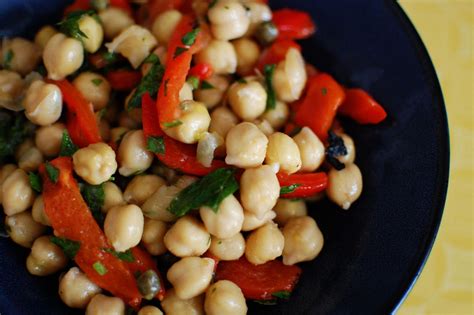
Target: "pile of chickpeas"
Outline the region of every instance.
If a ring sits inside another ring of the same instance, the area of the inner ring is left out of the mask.
[[[178,10],[168,10],[156,17],[149,29],[136,23],[125,11],[112,7],[98,11],[99,21],[86,14],[79,22],[80,30],[88,36],[81,40],[63,35],[53,26],[43,26],[32,41],[19,38],[4,39],[1,49],[3,56],[10,51],[13,57],[8,68],[0,71],[0,107],[15,111],[23,111],[27,119],[37,126],[35,134],[17,147],[15,155],[16,164],[0,165],[0,202],[6,215],[5,224],[12,240],[23,247],[32,248],[25,265],[32,275],[47,276],[63,270],[69,261],[61,249],[50,241],[50,236],[44,234],[51,225],[44,210],[43,198],[30,187],[28,172],[35,172],[42,163],[58,156],[62,137],[65,129],[63,97],[58,87],[33,71],[43,61],[49,79],[60,80],[74,74],[72,83],[93,106],[104,142],[81,148],[73,156],[74,171],[85,182],[92,185],[104,184],[105,198],[102,210],[105,215],[104,231],[108,240],[116,251],[122,252],[140,244],[155,257],[169,252],[180,259],[167,271],[166,277],[171,284],[161,305],[165,314],[247,314],[246,301],[239,287],[229,281],[213,282],[214,260],[202,256],[207,252],[223,261],[236,260],[244,256],[256,266],[281,257],[284,264],[291,265],[314,259],[323,247],[323,236],[315,220],[308,214],[305,201],[280,198],[280,187],[276,173],[315,172],[324,165],[325,145],[310,128],[306,127],[292,137],[280,131],[290,118],[289,104],[301,98],[308,77],[305,60],[297,49],[289,49],[285,59],[276,66],[273,83],[277,98],[276,109],[266,110],[267,94],[262,75],[253,70],[264,48],[253,37],[259,25],[272,19],[271,9],[261,2],[249,0],[219,0],[209,11],[207,1],[193,1],[196,12],[207,15],[213,38],[206,47],[194,56],[194,62],[210,64],[215,74],[207,80],[215,88],[194,90],[187,82],[180,91],[183,124],[165,130],[167,135],[183,143],[197,144],[198,151],[203,150],[202,164],[209,165],[213,158],[224,159],[227,164],[243,169],[238,197],[231,194],[221,202],[217,213],[205,206],[179,219],[166,209],[178,193],[198,179],[157,164],[154,154],[148,151],[141,125],[141,109],[125,110],[129,97],[117,100],[105,76],[97,72],[88,71],[77,74],[86,57],[103,46],[127,59],[132,67],[146,73],[150,67],[142,62],[153,52],[165,63],[167,44],[182,15]],[[107,295],[78,268],[74,267],[61,274],[59,282],[59,296],[68,307],[86,309],[86,314],[125,314],[126,305],[121,299]],[[359,168],[354,164],[355,146],[350,136],[338,128],[337,132],[343,140],[349,154],[338,158],[346,167],[342,170],[328,169],[329,182],[326,195],[345,210],[361,195],[362,179]],[[123,190],[109,179],[117,173],[131,179]],[[138,315],[164,314],[156,306],[144,306]],[[110,146],[110,142],[119,143],[116,151]],[[234,74],[245,79],[233,82]]]

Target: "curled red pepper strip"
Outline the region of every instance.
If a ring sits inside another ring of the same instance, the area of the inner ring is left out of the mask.
[[[290,48],[294,48],[301,51],[301,46],[292,40],[286,39],[277,40],[269,47],[264,50],[261,55],[256,67],[262,72],[265,66],[266,65],[277,64],[285,59],[287,53]]]
[[[200,81],[209,79],[213,74],[214,70],[213,72],[212,66],[206,63],[198,63],[190,69],[189,74],[189,76],[193,76],[198,78]]]
[[[383,107],[368,94],[368,93],[361,89],[346,89],[346,97],[344,101],[338,111],[342,115],[347,116],[361,124],[377,124],[383,121],[387,116],[387,114]]]
[[[281,197],[286,198],[304,198],[313,196],[318,193],[323,191],[327,188],[328,180],[326,173],[322,172],[316,173],[298,173],[289,175],[284,173],[278,173],[277,176],[281,187],[288,187],[292,185],[297,185],[294,191],[290,193],[281,195]]]
[[[279,32],[278,39],[304,39],[309,37],[316,32],[316,26],[311,17],[308,13],[303,11],[291,9],[287,9],[274,10],[272,19],[277,28]]]

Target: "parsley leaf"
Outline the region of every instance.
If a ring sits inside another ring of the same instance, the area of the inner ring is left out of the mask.
[[[96,79],[92,79],[91,82],[96,86],[100,86],[102,84],[103,80],[99,78],[94,78]]]
[[[103,184],[97,185],[92,185],[85,183],[81,185],[81,194],[89,207],[93,216],[99,224],[102,224],[104,220],[104,215],[101,210],[102,206],[104,205],[105,197],[105,192]]]
[[[149,150],[151,152],[159,154],[165,154],[165,147],[164,140],[162,136],[158,136],[154,137],[151,136],[147,138],[147,150]]]
[[[272,299],[270,300],[254,300],[252,301],[258,304],[265,305],[276,305],[277,303],[276,299]]]
[[[329,163],[337,170],[341,170],[345,168],[345,165],[338,160],[337,157],[344,156],[348,154],[347,149],[345,146],[343,139],[336,134],[332,131],[329,131],[328,134],[329,135],[328,139],[329,145],[326,151],[326,158]]]
[[[210,83],[209,82],[204,80],[205,81],[202,81],[200,89],[202,90],[213,89],[216,87],[214,86]]]
[[[182,43],[187,46],[192,46],[195,42],[198,35],[200,31],[200,29],[201,28],[197,27],[183,36],[182,39]]]
[[[183,190],[173,199],[168,208],[168,211],[179,217],[187,214],[190,210],[205,206],[210,207],[215,212],[217,212],[219,206],[223,199],[237,191],[239,186],[235,178],[235,169],[222,168],[214,171],[190,185]]]
[[[3,61],[2,64],[4,69],[9,70],[11,67],[11,63],[13,59],[14,55],[13,51],[10,48],[5,54],[3,57]]]
[[[72,156],[78,149],[78,148],[73,142],[69,135],[68,131],[66,129],[63,133],[61,143],[59,156]]]
[[[0,164],[13,157],[16,148],[20,144],[34,132],[34,126],[28,122],[23,112],[16,113],[11,111],[5,110],[0,110]]]
[[[107,268],[100,262],[98,261],[93,264],[93,266],[94,270],[100,275],[102,276],[106,274],[108,272]]]
[[[29,172],[29,182],[32,189],[38,193],[41,193],[42,191],[42,184],[41,177],[37,174],[33,172]]]
[[[60,27],[60,31],[68,36],[82,41],[84,38],[88,38],[86,34],[79,28],[79,21],[84,15],[88,15],[97,18],[97,16],[94,10],[77,10],[68,14],[65,19],[58,23],[59,27]]]
[[[77,253],[80,248],[80,242],[69,240],[70,239],[60,237],[52,236],[50,239],[51,242],[61,248],[66,256],[71,259],[74,259]]]
[[[163,123],[163,126],[168,129],[168,128],[172,128],[180,125],[183,124],[182,121],[178,120],[175,120],[171,122],[167,122]]]
[[[176,58],[182,54],[183,53],[189,50],[189,48],[183,47],[177,47],[174,54],[174,58]]]
[[[289,291],[279,291],[272,293],[272,296],[282,299],[286,299],[286,300],[290,298],[291,294],[291,292]]]
[[[281,187],[280,191],[280,195],[289,194],[294,192],[301,184],[291,184],[293,185],[285,186]]]
[[[46,172],[50,181],[54,183],[55,184],[57,183],[59,176],[59,170],[49,162],[47,161],[45,164]]]
[[[267,100],[266,109],[268,110],[275,109],[276,105],[276,96],[275,92],[273,88],[273,77],[276,67],[275,63],[271,65],[266,65],[264,68],[265,81],[266,85],[267,93]]]
[[[111,254],[121,260],[127,262],[134,262],[135,260],[135,259],[130,249],[124,252],[118,252],[112,249],[108,248],[107,248],[102,249],[106,252]]]
[[[198,77],[194,76],[190,76],[187,80],[187,84],[188,82],[192,87],[194,90],[197,89],[198,89],[199,85],[200,82]]]

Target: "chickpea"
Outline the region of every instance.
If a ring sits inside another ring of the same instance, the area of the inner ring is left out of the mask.
[[[306,172],[312,172],[319,168],[323,162],[325,158],[325,150],[324,145],[317,136],[311,129],[307,127],[303,127],[303,129],[295,136],[293,138],[299,149],[301,157],[302,164],[301,171]]]
[[[141,175],[135,177],[127,186],[124,192],[123,196],[126,202],[140,206],[150,197],[157,189],[166,184],[165,180],[158,176],[154,175]]]
[[[279,100],[289,103],[297,100],[300,98],[306,84],[307,79],[307,75],[305,67],[305,62],[300,52],[294,48],[290,48],[287,53],[284,61],[279,63],[274,73],[273,80],[273,87]]]
[[[243,209],[238,200],[232,195],[230,195],[224,199],[219,206],[217,212],[214,212],[210,207],[200,207],[200,216],[208,232],[214,236],[225,239],[233,236],[240,232],[244,219],[244,214]]]
[[[22,110],[21,103],[19,100],[23,92],[25,84],[21,76],[17,73],[12,71],[4,70],[0,70],[0,108],[3,107],[10,110],[17,111]]]
[[[104,10],[101,10],[98,14],[102,22],[103,28],[105,34],[105,38],[110,40],[119,35],[121,32],[134,24],[134,20],[123,10],[116,7],[111,6]]]
[[[57,121],[60,117],[62,109],[62,96],[61,92],[57,86],[53,84],[48,84],[40,80],[36,80],[30,85],[23,100],[23,106],[25,109],[25,115],[30,121],[37,125],[44,126],[52,124]]]
[[[34,147],[28,149],[20,158],[18,161],[18,164],[20,168],[27,172],[36,171],[39,167],[44,161],[43,157],[41,153],[38,148]]]
[[[161,45],[167,45],[176,27],[179,23],[181,21],[182,15],[178,10],[167,10],[157,16],[153,23],[152,28],[152,32],[153,34]]]
[[[215,256],[220,260],[227,261],[236,260],[240,258],[244,254],[245,250],[245,239],[241,233],[238,233],[233,236],[229,238],[224,239],[220,239],[213,236],[211,240],[211,245],[209,249],[210,253]]]
[[[92,185],[98,185],[109,180],[116,171],[117,169],[117,163],[115,159],[115,153],[111,147],[104,143],[96,143],[80,149],[74,153],[73,158],[74,171],[87,182]]]
[[[345,210],[349,209],[352,203],[353,203],[360,197],[363,187],[362,176],[360,171],[356,164],[348,164],[343,170],[339,171],[335,169],[330,169],[328,176],[328,181],[327,194],[329,199]]]
[[[267,120],[263,119],[264,120],[256,119],[258,120],[254,120],[252,123],[256,125],[257,127],[267,138],[271,136],[275,131],[271,125]]]
[[[276,213],[273,211],[266,211],[262,218],[258,218],[255,214],[247,211],[244,211],[244,220],[242,228],[242,231],[252,231],[258,228],[271,221],[276,217]]]
[[[268,141],[267,137],[253,124],[248,122],[243,122],[230,129],[226,137],[226,148],[227,156],[225,160],[227,164],[236,166],[242,168],[256,167],[262,164],[265,158]]]
[[[349,164],[353,163],[355,159],[356,153],[354,142],[352,138],[348,135],[347,134],[343,134],[339,136],[343,139],[343,141],[347,151],[347,155],[340,156],[337,158],[340,162],[345,164]]]
[[[197,143],[200,138],[208,129],[210,124],[211,118],[207,109],[204,104],[193,101],[185,101],[181,103],[182,114],[180,118],[178,119],[181,123],[176,126],[167,128],[164,130],[167,135],[181,142],[190,144]]]
[[[143,27],[136,25],[131,25],[121,32],[111,43],[105,44],[109,51],[110,52],[116,52],[121,54],[130,61],[133,68],[137,69],[157,44],[157,41],[150,31]]]
[[[44,233],[46,228],[42,225],[33,220],[32,216],[30,211],[23,211],[23,212],[10,216],[5,217],[5,228],[9,235],[12,240],[16,243],[24,247],[31,248],[34,240]]]
[[[140,127],[140,123],[135,120],[134,119],[128,112],[124,111],[122,111],[119,116],[119,127],[120,127],[128,129],[139,129]]]
[[[151,305],[147,305],[147,306],[142,307],[139,311],[137,315],[163,315],[163,313],[160,309],[156,307]]]
[[[161,221],[145,218],[144,228],[142,238],[142,242],[145,247],[150,254],[155,255],[160,255],[165,254],[167,250],[164,243],[164,237],[168,230],[168,227],[166,223]]]
[[[227,77],[220,75],[214,75],[207,80],[206,81],[213,87],[211,88],[202,89],[197,89],[194,93],[196,100],[205,104],[208,109],[214,108],[216,106],[222,101],[227,90],[229,86],[229,81]]]
[[[216,39],[223,40],[232,40],[243,36],[248,31],[250,20],[243,5],[237,1],[222,0],[217,2],[213,7],[208,10],[208,17],[211,24],[211,32]]]
[[[247,314],[247,309],[246,300],[240,288],[232,282],[227,280],[220,280],[213,284],[207,289],[206,294],[204,307],[207,315],[218,315],[222,314],[243,315]]]
[[[61,123],[55,123],[50,126],[44,126],[37,129],[35,136],[35,145],[41,152],[45,157],[53,157],[59,154],[63,133],[66,129],[65,125]]]
[[[146,145],[145,138],[142,130],[129,131],[123,138],[118,149],[118,161],[120,166],[119,173],[124,176],[130,176],[139,172],[143,172],[150,167],[153,161],[153,153],[147,150]]]
[[[117,128],[112,128],[110,131],[111,141],[112,141],[117,144],[119,144],[120,143],[124,136],[130,129],[123,127],[115,127]]]
[[[6,69],[14,71],[24,76],[28,74],[34,70],[37,66],[41,58],[41,49],[34,43],[25,39],[19,37],[11,39],[4,39],[2,47],[3,60],[5,60],[5,54],[10,54],[11,58]]]
[[[83,72],[73,80],[73,84],[81,93],[85,98],[88,101],[92,103],[94,107],[94,111],[98,111],[106,107],[110,99],[111,87],[109,83],[106,78],[99,74],[91,72]]]
[[[299,150],[297,145],[293,139],[287,135],[280,132],[276,132],[269,137],[269,141],[267,149],[265,163],[270,164],[278,163],[280,166],[280,170],[281,170],[289,174],[295,173],[300,169],[302,164]]]
[[[181,299],[177,296],[174,288],[166,291],[166,295],[164,299],[161,303],[161,305],[166,315],[204,315],[203,304],[204,295],[199,295],[190,299]]]
[[[232,42],[237,55],[237,73],[240,75],[245,76],[253,71],[257,62],[260,57],[261,52],[258,44],[254,41],[248,38],[242,38]]]
[[[7,177],[13,173],[17,168],[17,166],[13,164],[6,164],[2,166],[0,166],[0,204],[4,203],[3,202],[3,192],[2,194],[3,188],[3,184]]]
[[[230,110],[226,107],[222,106],[215,109],[211,114],[211,121],[209,129],[209,132],[215,132],[219,134],[225,138],[227,134],[230,129],[238,124],[239,120],[237,116]]]
[[[51,223],[44,210],[44,205],[43,198],[40,194],[35,200],[32,207],[32,217],[34,221],[43,225],[47,226],[51,226]]]
[[[210,284],[214,271],[215,261],[210,258],[190,257],[186,257],[177,262],[168,270],[167,277],[169,281],[173,286],[178,297],[185,300],[190,299],[204,293],[207,288]]]
[[[245,121],[252,121],[264,113],[266,106],[267,98],[267,94],[262,84],[257,81],[250,81],[252,82],[243,83],[235,82],[230,88],[228,93],[229,103],[232,109],[238,117]]]
[[[230,42],[226,41],[216,40],[212,40],[205,48],[195,55],[195,61],[198,63],[206,63],[210,65],[213,69],[215,74],[230,74],[235,73],[237,66],[237,55],[235,50],[233,46]]]
[[[121,315],[125,314],[126,309],[125,304],[121,298],[115,297],[111,297],[100,294],[97,294],[92,298],[87,306],[85,315]]]
[[[107,213],[104,224],[104,232],[113,247],[116,251],[123,252],[137,245],[140,241],[142,237],[144,226],[144,218],[141,209],[135,205],[126,205],[122,206],[117,206],[110,209]]]
[[[323,235],[322,234],[314,219],[308,216],[297,217],[291,218],[285,226],[282,231],[285,241],[283,253],[283,263],[286,265],[293,265],[300,262],[309,261],[313,260],[320,253],[324,243]]]
[[[253,35],[256,30],[261,23],[272,20],[272,12],[268,5],[261,3],[257,1],[246,1],[245,5],[249,9],[248,14],[249,14],[250,22],[249,28],[246,35],[249,36]]]
[[[43,61],[48,73],[48,78],[55,80],[60,80],[73,73],[81,67],[84,59],[84,53],[82,43],[76,39],[67,37],[61,33],[56,34],[49,40],[44,49],[43,56]]]
[[[18,161],[21,157],[23,155],[30,149],[33,147],[34,147],[34,141],[30,138],[28,138],[25,140],[16,147],[14,155],[16,160]]]
[[[27,258],[26,265],[29,272],[34,275],[41,276],[45,276],[50,275],[57,272],[65,267],[67,263],[67,259],[61,248],[57,246],[50,241],[50,236],[43,236],[36,239],[33,244],[30,255]]]
[[[35,44],[43,49],[44,49],[47,43],[54,35],[58,33],[58,31],[53,27],[49,25],[47,25],[43,27],[36,33],[34,40]]]
[[[185,82],[179,93],[179,100],[180,102],[187,101],[193,101],[193,88],[190,83]]]
[[[269,222],[251,233],[247,239],[245,253],[245,255],[248,261],[256,265],[263,264],[276,258],[282,255],[285,241],[285,239],[282,233],[278,228],[276,224]]]
[[[104,193],[105,197],[104,199],[104,203],[101,210],[106,213],[109,209],[113,207],[125,205],[126,203],[123,196],[122,192],[119,187],[115,184],[109,181],[104,183]]]
[[[59,289],[59,294],[63,302],[68,306],[72,308],[78,308],[82,309],[86,307],[89,302],[95,295],[100,293],[101,289],[93,282],[87,278],[87,276],[76,267],[71,267],[69,271],[60,278]]]
[[[104,36],[104,31],[101,24],[94,18],[88,14],[84,14],[78,21],[78,27],[86,36],[82,37],[81,39],[85,49],[87,52],[92,53],[96,52],[102,44]]]
[[[245,210],[256,215],[256,217],[262,219],[266,212],[270,211],[275,205],[279,197],[280,191],[280,187],[278,179],[270,166],[266,165],[257,168],[245,170],[240,181],[240,186],[241,202]]]
[[[2,194],[3,198],[2,202],[5,214],[9,216],[22,212],[31,207],[35,199],[35,195],[30,185],[28,175],[23,169],[17,169],[9,175],[4,181],[2,185]]]
[[[274,208],[274,212],[277,214],[274,220],[278,225],[282,227],[286,225],[288,221],[294,218],[298,217],[307,216],[307,208],[306,203],[302,200],[296,200],[280,198]]]
[[[167,249],[176,256],[180,257],[195,256],[200,256],[206,252],[210,245],[211,236],[202,223],[193,217],[191,216],[186,216],[179,219],[167,232],[164,237],[164,243]]]
[[[260,117],[262,118],[269,122],[272,127],[276,130],[277,130],[283,127],[287,121],[289,117],[289,109],[288,105],[282,102],[278,101],[276,103],[276,107],[273,109],[268,110]]]

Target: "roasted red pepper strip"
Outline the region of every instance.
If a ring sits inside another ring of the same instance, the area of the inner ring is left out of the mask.
[[[295,265],[291,266],[284,265],[281,261],[277,260],[270,261],[264,264],[258,265],[252,265],[243,255],[239,260],[231,261],[223,261],[219,262],[216,273],[216,281],[221,280],[228,280],[234,282],[242,291],[246,298],[256,300],[268,300],[276,298],[271,294],[281,291],[285,291],[292,292],[299,279],[301,272],[301,268]]]
[[[74,260],[89,279],[102,288],[121,298],[131,306],[138,307],[141,301],[141,295],[137,287],[136,281],[131,271],[125,263],[104,250],[111,248],[104,234],[94,219],[87,205],[81,195],[78,185],[73,176],[72,160],[68,157],[62,157],[54,160],[50,163],[59,170],[58,180],[54,184],[49,178],[43,164],[39,169],[43,180],[43,191],[44,209],[57,235],[71,240],[80,242],[81,246]],[[101,276],[92,266],[99,261],[108,271]]]
[[[317,173],[302,173],[292,174],[278,173],[277,176],[281,187],[287,187],[295,184],[299,185],[292,193],[281,195],[281,197],[286,198],[302,198],[314,196],[316,194],[325,190],[327,186],[328,182],[328,178],[325,172],[319,172]]]
[[[287,9],[274,10],[272,19],[277,28],[279,32],[278,39],[304,39],[309,37],[316,32],[316,26],[311,17],[307,12],[285,8]]]
[[[346,89],[346,97],[344,101],[338,111],[342,115],[348,116],[357,122],[361,124],[377,124],[384,120],[387,116],[387,114],[383,107],[368,94],[368,93],[361,89],[357,89]]]
[[[193,76],[199,78],[201,81],[209,78],[213,75],[213,71],[212,66],[206,63],[199,63],[192,67],[189,72],[189,76]]]
[[[264,69],[265,65],[277,64],[283,60],[284,60],[289,49],[292,48],[298,49],[300,52],[302,47],[295,42],[291,40],[276,40],[271,46],[264,50],[257,64],[257,68],[261,71]]]
[[[328,132],[336,115],[338,109],[343,102],[345,97],[344,89],[329,75],[324,73],[321,73],[311,78],[308,82],[308,89],[304,98],[298,108],[294,117],[295,123],[301,126],[307,126],[313,130],[319,138],[323,141],[327,140]]]
[[[47,80],[49,82],[57,85],[60,89],[68,110],[67,119],[67,124],[68,130],[74,143],[80,147],[84,147],[90,144],[97,143],[102,141],[97,121],[94,113],[92,104],[84,98],[84,97],[71,83],[66,80],[57,81]]]
[[[119,91],[129,91],[136,87],[140,83],[142,76],[140,72],[138,71],[122,69],[110,71],[105,75],[112,88]]]
[[[169,137],[162,131],[156,118],[157,116],[155,105],[148,93],[145,93],[142,98],[142,120],[144,133],[146,137],[155,136],[163,137],[165,148],[165,154],[156,154],[157,158],[168,167],[179,170],[187,174],[198,176],[204,176],[219,168],[226,167],[226,165],[223,161],[217,160],[213,160],[211,167],[208,168],[199,163],[196,157],[196,146],[182,143],[175,140]]]

